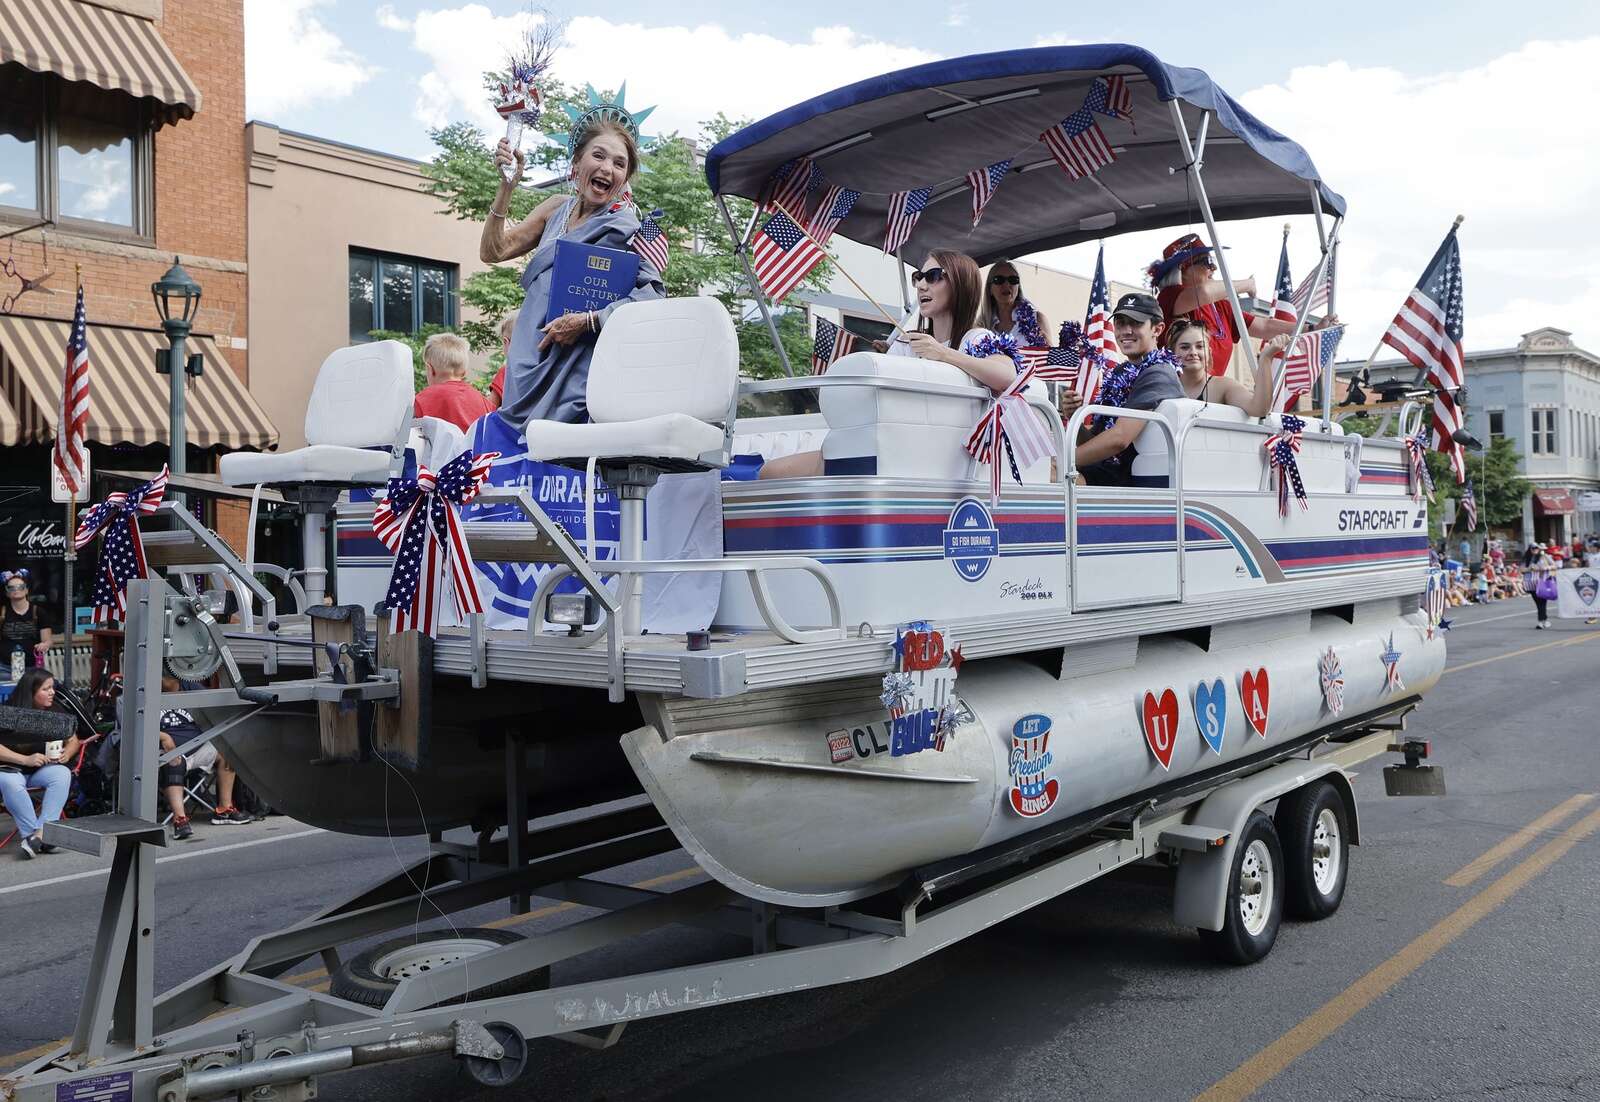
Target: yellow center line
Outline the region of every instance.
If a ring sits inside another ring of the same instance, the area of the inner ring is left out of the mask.
[[[1290,1066],[1294,1061],[1322,1043],[1358,1013],[1388,991],[1514,895],[1586,837],[1600,829],[1600,809],[1573,824],[1471,898],[1445,918],[1361,978],[1199,1096],[1195,1102],[1242,1102]]]
[[[1580,810],[1585,804],[1595,799],[1594,794],[1578,794],[1564,801],[1497,844],[1469,863],[1443,882],[1452,887],[1468,887],[1509,856],[1525,847],[1539,835],[1551,830]]]
[[[1552,648],[1568,646],[1593,640],[1600,637],[1600,632],[1590,632],[1576,637],[1527,647],[1515,651],[1478,660],[1447,668],[1441,676],[1474,668],[1484,665]]]

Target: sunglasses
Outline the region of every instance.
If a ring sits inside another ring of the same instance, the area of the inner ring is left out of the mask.
[[[1020,276],[1014,275],[1007,276],[1003,275],[995,275],[990,278],[991,285],[1003,285],[1020,286]]]
[[[930,285],[937,284],[943,279],[945,274],[942,267],[932,267],[926,271],[920,270],[913,271],[911,278],[913,283],[924,282]]]
[[[5,588],[9,592],[25,592],[27,588],[26,584],[7,584]]]

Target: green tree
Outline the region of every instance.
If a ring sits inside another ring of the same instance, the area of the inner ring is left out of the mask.
[[[695,142],[675,133],[655,141],[643,156],[644,169],[631,183],[641,211],[663,210],[662,224],[670,240],[671,258],[665,278],[668,295],[713,295],[723,303],[734,320],[740,343],[742,371],[756,379],[782,376],[781,363],[746,288],[743,270],[704,177],[699,152],[744,125],[721,114],[703,124]],[[481,222],[487,217],[499,180],[488,135],[469,124],[457,123],[430,132],[439,151],[424,169],[430,192],[442,201],[446,211],[465,221]],[[477,310],[480,319],[463,323],[459,329],[476,351],[498,348],[498,321],[521,306],[520,263],[493,266],[466,279],[461,286],[462,303]],[[780,336],[795,372],[804,374],[811,350],[802,312],[786,309],[778,313]],[[524,144],[534,168],[527,175],[561,175],[566,169],[566,147],[550,140]],[[547,92],[540,129],[552,131],[566,126],[565,104],[582,104],[581,94],[556,83]],[[515,192],[510,207],[513,218],[522,218],[550,193],[525,186]],[[729,199],[729,213],[737,227],[745,226],[754,207],[747,200]],[[830,267],[825,261],[810,274],[802,287],[818,290],[826,286]],[[498,74],[485,74],[486,88],[499,82]]]

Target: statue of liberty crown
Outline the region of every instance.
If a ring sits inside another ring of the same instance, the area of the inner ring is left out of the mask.
[[[654,105],[634,113],[625,107],[626,85],[625,81],[619,88],[614,100],[604,99],[591,85],[585,84],[587,105],[582,108],[569,104],[563,106],[571,124],[565,133],[549,132],[547,136],[566,143],[570,160],[575,152],[576,143],[583,133],[597,121],[611,121],[624,127],[642,149],[654,142],[656,138],[643,136],[640,128],[646,118],[655,110]]]

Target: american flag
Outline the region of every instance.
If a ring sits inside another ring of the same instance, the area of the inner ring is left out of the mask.
[[[66,349],[63,390],[56,431],[53,462],[73,498],[86,491],[86,439],[90,405],[90,389],[85,302],[83,289],[79,285],[71,330]]]
[[[1426,374],[1435,391],[1433,422],[1433,448],[1449,456],[1458,484],[1466,480],[1465,460],[1460,445],[1455,442],[1454,433],[1462,428],[1461,414],[1453,394],[1464,382],[1461,342],[1464,330],[1464,313],[1462,275],[1456,227],[1452,227],[1381,340]]]
[[[819,245],[826,245],[840,223],[849,215],[860,196],[860,192],[833,185],[827,189],[808,225],[808,231]]]
[[[1087,104],[1041,134],[1038,139],[1045,144],[1056,161],[1072,180],[1081,178],[1114,161],[1115,155],[1109,143]]]
[[[1132,126],[1133,118],[1131,92],[1124,77],[1119,75],[1096,78],[1084,103],[1089,109],[1129,122]]]
[[[1081,348],[1070,344],[1065,344],[1054,347],[1042,346],[1019,348],[1024,369],[1032,369],[1034,378],[1042,381],[1066,383],[1086,404],[1090,404],[1098,390],[1103,375],[1098,359],[1087,365],[1083,364]]]
[[[1114,362],[1119,350],[1111,321],[1109,297],[1104,272],[1104,253],[1102,244],[1099,251],[1090,293],[1083,333],[1084,337],[1092,348],[1098,348],[1108,360]]]
[[[1273,409],[1280,411],[1293,409],[1302,394],[1309,393],[1315,381],[1334,360],[1345,326],[1338,325],[1327,328],[1303,333],[1289,352],[1275,385]]]
[[[774,171],[767,185],[770,192],[763,209],[770,212],[783,208],[798,217],[803,217],[807,198],[820,182],[822,170],[808,157],[799,157],[786,162]]]
[[[1009,158],[972,171],[967,176],[972,191],[972,226],[976,227],[979,223],[984,209],[993,196],[999,185],[1009,171],[1013,159]]]
[[[1331,300],[1337,250],[1337,245],[1328,256],[1324,278],[1312,288],[1318,272],[1313,270],[1293,293],[1291,300],[1296,311],[1296,316],[1302,313],[1312,313],[1328,306]]]
[[[415,629],[432,636],[436,631],[446,592],[451,593],[457,614],[464,620],[470,614],[483,611],[483,602],[457,508],[473,500],[486,482],[497,452],[474,454],[466,451],[441,467],[437,473],[420,466],[416,478],[390,478],[386,497],[376,505],[372,525],[374,534],[397,556],[384,601],[392,611],[394,632]]]
[[[74,549],[80,550],[98,536],[103,536],[98,573],[92,594],[94,624],[125,620],[127,583],[132,579],[149,577],[138,522],[140,516],[153,514],[161,504],[169,476],[166,466],[156,477],[130,491],[113,493],[106,500],[85,513],[74,537]]]
[[[855,351],[856,336],[841,326],[827,319],[818,317],[816,321],[812,358],[813,375],[821,376],[833,362]]]
[[[1469,531],[1475,531],[1479,528],[1478,507],[1474,487],[1470,479],[1466,482],[1461,500],[1461,504],[1467,518]]]
[[[663,211],[658,208],[643,220],[639,229],[630,239],[630,246],[659,272],[664,272],[668,265],[669,255],[668,240],[658,221],[663,215]]]
[[[1273,319],[1293,323],[1298,317],[1293,300],[1293,292],[1287,253],[1287,233],[1282,242],[1275,286],[1275,301],[1272,315]]]
[[[780,210],[770,215],[757,235],[753,251],[753,261],[757,281],[774,304],[787,296],[826,255],[823,251],[796,223],[788,214]]]
[[[911,190],[892,193],[890,200],[886,228],[886,234],[883,252],[895,254],[909,238],[931,197],[932,187],[924,187]]]

